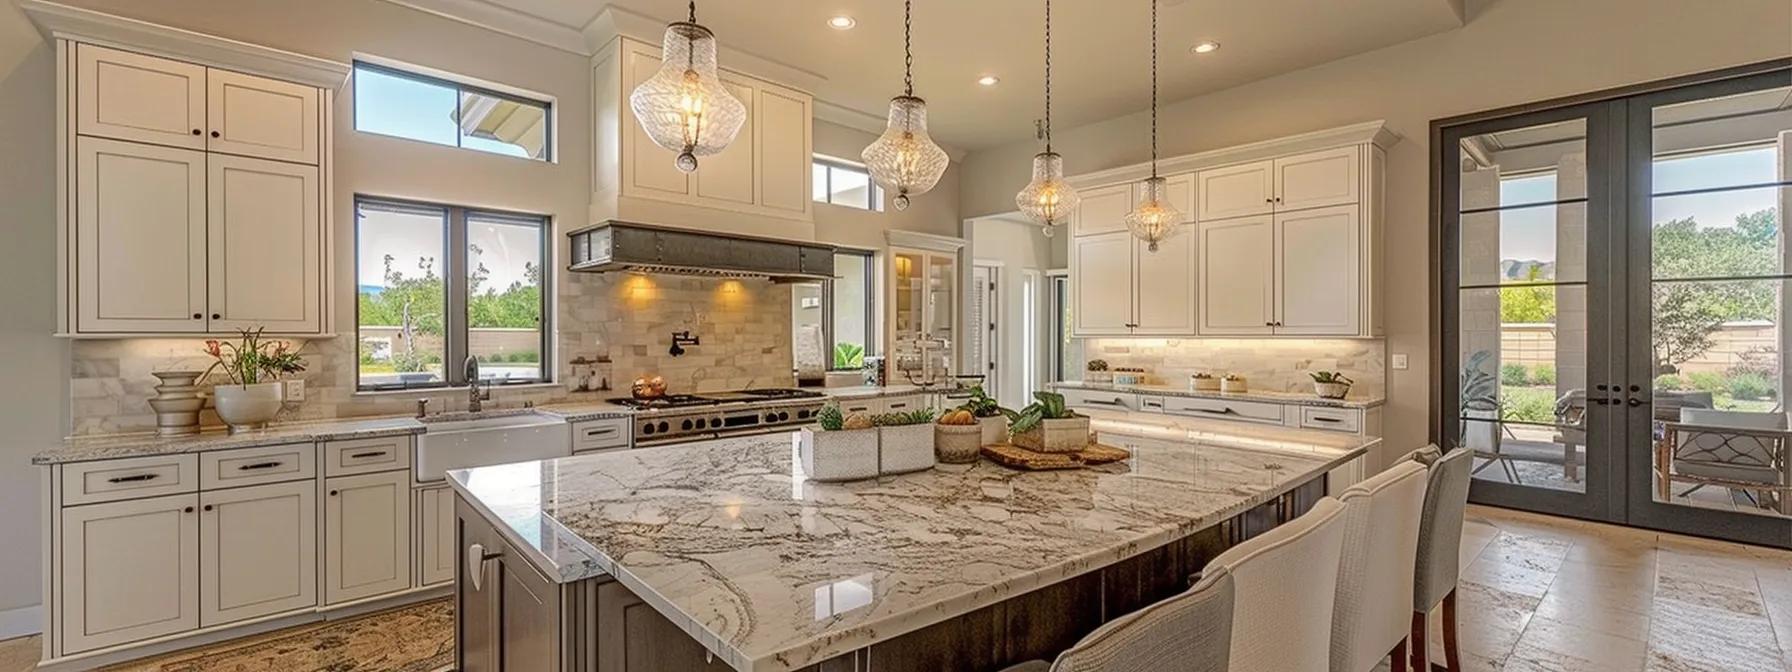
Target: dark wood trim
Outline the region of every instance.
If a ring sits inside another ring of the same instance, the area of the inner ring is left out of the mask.
[[[1431,123],[1433,128],[1455,126],[1565,107],[1604,102],[1667,90],[1731,79],[1747,77],[1782,70],[1792,70],[1792,56],[1735,66],[1716,70],[1677,76],[1573,95],[1525,103],[1434,120]]]

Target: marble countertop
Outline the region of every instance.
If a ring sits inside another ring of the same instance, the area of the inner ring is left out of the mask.
[[[929,391],[918,386],[903,384],[881,386],[865,385],[822,388],[810,388],[836,399],[865,399],[925,393]]]
[[[1350,396],[1344,399],[1326,399],[1313,394],[1270,391],[1251,391],[1240,393],[1229,393],[1209,391],[1194,391],[1187,388],[1165,385],[1123,385],[1067,381],[1051,383],[1052,388],[1076,389],[1197,398],[1225,399],[1311,406],[1367,409],[1385,404],[1385,398],[1378,396]]]
[[[450,472],[450,483],[551,577],[567,583],[608,573],[739,671],[791,670],[929,625],[1146,551],[1241,513],[1364,453],[1377,439],[1357,439],[1300,430],[1236,433],[1228,423],[1211,423],[1199,431],[1158,428],[1108,439],[1135,451],[1129,461],[1083,470],[1026,473],[985,462],[850,483],[809,483],[795,460],[797,433],[774,434]],[[1122,425],[1097,424],[1098,432],[1122,432]]]
[[[116,434],[72,437],[65,439],[57,446],[32,456],[32,464],[39,465],[168,454],[189,453],[294,443],[380,437],[425,432],[425,424],[409,417],[383,417],[325,420],[274,424],[266,429],[232,433],[219,428],[192,435],[165,437],[150,433]]]
[[[635,413],[632,409],[602,400],[592,401],[566,402],[546,404],[535,408],[536,412],[562,418],[569,422],[577,422],[598,419],[629,417]]]

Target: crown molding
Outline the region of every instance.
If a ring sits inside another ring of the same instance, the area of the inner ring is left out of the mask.
[[[1385,149],[1403,139],[1382,120],[1376,120],[1236,146],[1160,159],[1156,168],[1159,175],[1170,175],[1338,147],[1367,143]],[[1066,177],[1067,181],[1077,188],[1095,187],[1141,180],[1151,176],[1151,165],[1145,162]]]
[[[592,53],[580,30],[526,13],[481,0],[384,0],[390,3],[563,51],[587,57]]]
[[[20,0],[19,6],[46,37],[112,47],[274,78],[334,90],[346,83],[351,68],[348,64],[148,22],[42,0]]]
[[[924,233],[900,229],[891,229],[886,232],[887,240],[891,246],[931,251],[948,252],[956,252],[965,247],[968,241],[963,238]]]

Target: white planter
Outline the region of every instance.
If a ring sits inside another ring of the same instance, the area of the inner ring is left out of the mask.
[[[234,431],[262,428],[275,417],[282,408],[284,386],[278,382],[247,385],[221,384],[213,389],[213,405],[219,417]]]
[[[1225,393],[1243,393],[1248,392],[1248,384],[1246,378],[1226,378],[1220,380],[1220,390]]]
[[[1345,383],[1327,383],[1315,382],[1314,385],[1316,395],[1322,398],[1331,399],[1344,399],[1347,395],[1352,385]]]
[[[1030,429],[1013,435],[1013,444],[1037,452],[1076,452],[1084,449],[1089,442],[1090,432],[1090,419],[1084,415],[1071,418],[1042,420]]]
[[[932,423],[879,427],[880,452],[878,472],[882,474],[897,474],[929,469],[935,465],[936,459],[934,448],[934,431]]]
[[[1006,416],[999,415],[994,417],[979,418],[978,423],[981,428],[981,444],[985,446],[1008,443],[1008,434],[1009,422]]]
[[[804,471],[810,481],[846,481],[872,478],[878,475],[879,461],[879,432],[876,428],[854,430],[820,431],[810,428],[803,428],[800,433],[800,457]]]
[[[1083,378],[1083,382],[1098,384],[1112,384],[1115,375],[1110,371],[1103,371],[1086,371]]]

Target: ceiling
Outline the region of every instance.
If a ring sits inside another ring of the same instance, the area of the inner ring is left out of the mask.
[[[1160,0],[1160,99],[1167,101],[1183,99],[1460,27],[1464,0]],[[933,134],[942,143],[966,151],[1029,138],[1042,111],[1042,3],[1038,0],[924,0],[915,3],[914,34],[916,93],[929,101]],[[714,0],[698,3],[698,20],[713,29],[724,46],[816,74],[821,82],[812,93],[829,103],[882,117],[890,97],[901,92],[902,4],[893,0]],[[1061,0],[1054,4],[1053,125],[1065,128],[1144,110],[1149,106],[1149,6],[1146,0]],[[583,28],[606,6],[601,0],[460,0],[464,3],[486,3],[567,28]],[[613,0],[609,4],[662,21],[684,17],[684,0]],[[825,21],[836,14],[854,17],[857,27],[844,31],[830,29]],[[1190,54],[1189,47],[1206,39],[1222,44],[1211,54]],[[999,85],[984,88],[975,81],[985,74],[1000,77]]]

